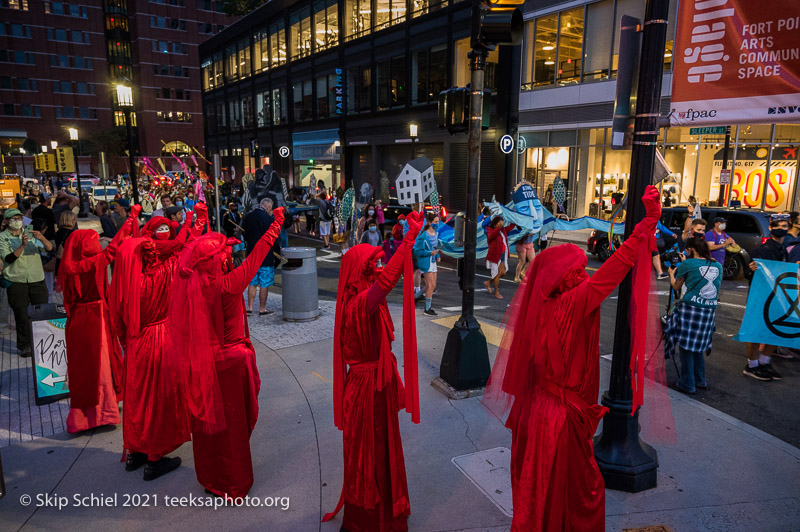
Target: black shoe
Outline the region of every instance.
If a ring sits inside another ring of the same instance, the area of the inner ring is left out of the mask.
[[[424,314],[431,316],[438,316],[438,313],[436,312],[431,308],[430,309],[424,310]]]
[[[761,369],[763,373],[770,376],[772,380],[781,380],[783,379],[782,375],[773,368],[771,364],[759,364],[759,368]]]
[[[148,461],[144,469],[144,480],[149,481],[153,480],[178,468],[181,463],[181,457],[176,457],[172,458],[164,457],[155,462]]]
[[[758,380],[765,381],[770,381],[774,378],[769,374],[763,371],[763,366],[760,365],[754,368],[750,368],[748,364],[743,371],[743,374]]]
[[[129,453],[126,459],[126,463],[125,467],[126,471],[134,471],[138,469],[147,463],[147,455],[144,453]]]

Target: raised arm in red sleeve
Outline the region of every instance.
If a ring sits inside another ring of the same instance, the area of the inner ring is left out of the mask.
[[[242,293],[246,287],[253,278],[269,252],[270,253],[275,242],[279,237],[284,220],[284,208],[278,208],[273,211],[274,220],[268,229],[259,240],[256,245],[240,266],[232,271],[226,274],[223,279],[222,288],[225,293]]]
[[[105,258],[109,264],[114,261],[117,252],[120,246],[124,241],[133,236],[134,232],[138,227],[138,217],[142,209],[141,205],[135,205],[131,207],[131,213],[104,251]]]
[[[632,234],[610,257],[587,282],[587,295],[585,309],[587,315],[598,307],[622,281],[632,267],[637,256],[639,246],[650,246],[661,211],[658,189],[652,186],[648,186],[642,199],[646,210],[646,217],[637,224]]]
[[[208,223],[208,209],[205,203],[199,202],[195,204],[194,210],[196,217],[190,230],[193,238],[198,238],[202,235],[204,230]],[[189,220],[185,223],[188,224]]]
[[[396,285],[403,273],[406,256],[411,253],[415,241],[423,225],[423,220],[420,213],[412,212],[406,220],[409,226],[408,230],[401,245],[396,251],[375,282],[369,289],[367,298],[368,308],[371,312],[375,310],[382,299],[386,297]]]

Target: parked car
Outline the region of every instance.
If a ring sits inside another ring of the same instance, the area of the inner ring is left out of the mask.
[[[725,232],[742,248],[742,252],[734,253],[726,252],[726,257],[723,267],[723,278],[728,279],[736,279],[742,276],[746,264],[749,260],[749,255],[756,248],[770,238],[769,227],[769,212],[752,209],[735,209],[723,207],[701,207],[702,218],[708,222],[707,229],[711,229],[713,219],[720,216],[726,219],[727,225]],[[685,206],[663,208],[661,222],[677,235],[681,235],[686,219],[690,216],[688,210]],[[607,232],[594,231],[587,242],[587,250],[594,254],[602,261],[606,260],[610,255]],[[663,253],[668,246],[662,238],[657,238],[658,251]]]
[[[93,186],[89,191],[89,197],[90,205],[93,210],[97,203],[97,202],[102,201],[112,202],[119,191],[117,187],[113,186]]]

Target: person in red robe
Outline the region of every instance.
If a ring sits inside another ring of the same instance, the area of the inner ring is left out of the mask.
[[[661,212],[658,189],[649,185],[643,197],[646,215],[623,245],[590,277],[586,272],[586,254],[575,245],[565,244],[549,248],[537,255],[508,311],[509,321],[484,397],[484,404],[497,413],[510,411],[506,425],[512,432],[511,478],[514,510],[511,531],[602,531],[605,527],[605,496],[603,479],[594,458],[592,438],[607,409],[597,404],[599,389],[599,332],[601,303],[618,286],[637,260],[647,264],[654,245],[653,234]],[[649,287],[644,286],[644,299]]]
[[[342,261],[338,285],[334,340],[334,422],[343,433],[344,478],[340,499],[335,510],[324,517],[323,521],[329,521],[344,507],[342,529],[350,532],[405,531],[410,510],[402,444],[397,413],[403,406],[411,414],[412,422],[419,423],[419,405],[413,293],[412,247],[423,223],[422,214],[415,212],[406,217],[409,229],[401,245],[383,269],[379,264],[384,254],[381,248],[362,243],[348,250]],[[398,373],[396,359],[391,350],[394,334],[394,327],[385,298],[398,282],[402,272],[404,276],[403,330],[405,389]]]
[[[112,323],[125,351],[125,397],[123,405],[123,441],[126,457],[126,471],[134,471],[144,466],[144,480],[152,480],[179,467],[180,457],[166,458],[168,454],[190,439],[189,415],[185,405],[185,390],[177,372],[170,370],[170,365],[164,362],[172,355],[168,348],[170,334],[166,324],[173,277],[177,266],[178,254],[191,234],[188,222],[173,241],[154,240],[146,237],[130,239],[121,246],[116,260],[110,295]],[[204,204],[196,204],[197,226],[202,228],[207,222],[207,210]]]
[[[121,242],[137,229],[136,221],[141,207],[137,205],[132,208],[130,216],[104,251],[100,245],[98,232],[91,230],[76,230],[65,240],[63,255],[59,271],[59,284],[62,288],[64,306],[67,316],[65,335],[68,356],[67,364],[70,394],[70,409],[67,420],[67,432],[74,433],[105,425],[117,425],[120,421],[118,402],[122,389],[123,361],[120,346],[112,330],[107,297],[108,281],[107,266],[112,263]]]
[[[148,220],[141,230],[141,235],[158,240],[173,240],[176,238],[179,225],[177,222],[173,222],[162,216],[154,216]]]
[[[243,293],[279,236],[284,219],[284,210],[279,208],[274,211],[274,221],[242,264],[237,269],[232,269],[231,245],[239,242],[219,233],[212,232],[194,241],[182,252],[173,284],[168,326],[172,339],[173,362],[181,368],[192,420],[192,441],[197,480],[209,493],[228,498],[245,497],[254,483],[250,444],[250,437],[257,421],[260,384],[254,349],[249,337]]]

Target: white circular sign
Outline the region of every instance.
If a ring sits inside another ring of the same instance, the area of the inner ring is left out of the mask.
[[[513,151],[514,147],[514,139],[509,135],[505,135],[500,138],[499,145],[501,152],[505,154],[509,154]]]
[[[288,146],[281,146],[279,149],[279,155],[284,158],[288,157],[290,154],[290,150]]]
[[[521,155],[522,154],[524,153],[527,148],[527,143],[525,137],[521,135],[519,135],[517,143],[517,153]]]

